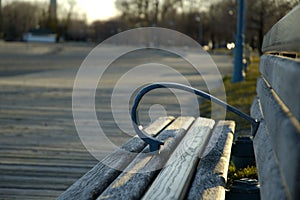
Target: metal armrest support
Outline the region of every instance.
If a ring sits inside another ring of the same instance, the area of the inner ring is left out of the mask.
[[[160,83],[156,83],[150,84],[142,88],[138,93],[135,99],[134,100],[133,106],[131,112],[131,117],[133,126],[135,131],[140,138],[150,146],[150,150],[151,152],[159,150],[160,146],[164,144],[164,142],[157,139],[149,135],[139,128],[138,110],[138,106],[140,102],[144,95],[152,90],[160,88],[170,88],[177,89],[196,94],[197,95],[209,100],[225,108],[229,111],[243,118],[251,123],[251,128],[252,136],[254,137],[258,129],[259,125],[260,122],[256,119],[253,118],[234,107],[219,99],[207,93],[189,86],[184,85],[176,83],[164,82],[158,82]]]

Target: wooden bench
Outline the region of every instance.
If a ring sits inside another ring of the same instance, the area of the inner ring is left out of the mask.
[[[215,120],[203,118],[183,117],[176,118],[168,117],[158,119],[144,130],[150,135],[164,141],[160,154],[151,153],[148,146],[138,137],[133,138],[109,155],[59,196],[58,199],[189,199],[225,199],[225,186],[235,125],[234,121],[221,121],[215,124]],[[261,190],[261,199],[300,199],[300,101],[300,65],[299,61],[300,43],[300,27],[298,23],[300,16],[300,6],[297,7],[277,23],[265,37],[263,47],[264,54],[261,58],[260,70],[262,74],[257,83],[257,90],[258,96],[252,104],[251,115],[256,119],[260,120],[259,126],[253,141]]]
[[[254,101],[251,110],[251,115],[261,121],[258,131],[254,139],[254,147],[259,178],[261,189],[261,199],[300,199],[300,102],[300,64],[299,60],[300,44],[300,28],[299,24],[300,16],[300,4],[276,24],[272,28],[265,36],[262,49],[265,54],[261,57],[260,70],[262,77],[258,79],[257,86],[258,97]]]
[[[149,147],[139,137],[135,137],[110,154],[101,162],[77,181],[57,198],[60,199],[153,199],[225,199],[225,187],[235,124],[233,121],[219,121],[216,125],[214,120],[205,118],[181,117],[175,119],[171,117],[157,119],[144,130],[149,134],[165,142],[161,149],[159,154],[149,152]]]

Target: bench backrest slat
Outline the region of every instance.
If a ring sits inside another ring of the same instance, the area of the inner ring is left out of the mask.
[[[296,87],[300,85],[300,62],[292,59],[287,59],[283,57],[267,55],[262,55],[260,63],[260,71],[263,76],[272,87],[276,93],[296,118],[300,121],[300,106],[298,106],[300,98],[300,88]]]
[[[261,184],[261,189],[264,193],[264,186],[270,184],[270,181],[265,181],[263,177],[271,176],[272,170],[278,170],[277,178],[283,182],[284,188],[287,197],[294,197],[299,188],[296,177],[300,177],[300,133],[300,129],[299,122],[291,115],[287,109],[285,109],[283,104],[273,91],[267,85],[263,79],[259,79],[257,85],[257,90],[262,110],[262,114],[264,117],[262,124],[266,128],[260,128],[258,132],[264,131],[267,136],[263,137],[270,139],[264,143],[270,143],[273,150],[274,158],[277,163],[277,167],[273,166],[273,167],[278,169],[269,168],[269,170],[263,171],[258,171],[260,176]],[[257,160],[258,167],[260,168],[260,165],[266,165],[270,167],[273,164],[261,160]],[[259,154],[265,154],[260,150],[266,151],[268,150],[259,149],[255,148],[256,158],[262,156]],[[256,137],[253,144],[260,149],[259,145],[255,144],[256,142],[261,143]],[[266,191],[266,194],[269,195],[271,191]]]
[[[258,131],[253,141],[258,173],[259,173],[259,180],[261,187],[260,191],[261,195],[261,199],[277,199],[284,200],[288,198],[286,191],[287,186],[282,179],[282,178],[278,161],[276,158],[270,138],[270,135],[267,129],[265,121],[261,121]],[[251,116],[261,119],[262,114],[260,101],[257,97],[253,102],[251,109]],[[271,191],[277,191],[275,192],[269,192]]]
[[[300,28],[299,24],[300,14],[300,4],[297,6],[290,12],[273,26],[271,30],[266,34],[263,41],[262,50],[264,52],[300,52]]]
[[[272,28],[265,36],[262,50],[266,54],[261,57],[260,70],[262,77],[257,80],[257,89],[258,99],[255,99],[251,109],[251,116],[262,120],[254,140],[254,147],[259,178],[261,186],[261,195],[262,199],[300,199],[300,102],[300,61],[298,57],[300,52],[300,28],[299,24],[300,16],[300,3],[288,14],[272,27]]]

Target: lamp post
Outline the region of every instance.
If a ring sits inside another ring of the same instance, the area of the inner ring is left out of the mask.
[[[202,29],[202,25],[203,27],[201,17],[200,16],[196,16],[195,19],[195,21],[199,23],[199,28],[198,32],[199,30],[198,35],[198,42],[201,46],[203,32]]]
[[[158,12],[159,0],[156,0],[155,3],[155,13],[153,23],[153,25],[151,26],[156,27],[157,26],[158,20]]]
[[[235,45],[234,56],[235,54],[234,61],[234,68],[233,73],[232,82],[238,82],[243,81],[244,77],[243,76],[243,55],[244,35],[244,0],[238,0],[238,15],[237,28],[237,32]]]
[[[2,0],[0,0],[0,38],[2,38],[2,29],[3,25],[2,12],[2,2],[1,4]]]

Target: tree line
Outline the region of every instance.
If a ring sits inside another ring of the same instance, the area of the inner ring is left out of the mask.
[[[228,42],[234,42],[235,38],[237,17],[237,0],[213,0],[209,1],[205,0],[117,0],[116,5],[122,14],[122,20],[126,21],[125,23],[131,27],[150,26],[159,26],[174,29],[186,34],[203,44],[211,44],[216,47],[223,46]],[[260,48],[264,35],[270,28],[274,24],[296,5],[299,3],[299,0],[245,0],[246,5],[245,22],[245,41],[255,48]]]
[[[109,37],[119,32],[137,27],[154,26],[169,28],[186,34],[198,41],[203,45],[209,44],[215,47],[222,47],[228,42],[234,42],[236,29],[237,7],[237,0],[213,0],[209,1],[205,0],[116,0],[116,8],[120,11],[121,15],[105,21],[97,20],[88,25],[85,15],[77,12],[75,8],[76,4],[74,0],[68,0],[64,6],[59,6],[58,10],[57,19],[51,19],[49,15],[49,5],[46,3],[35,3],[15,1],[5,5],[2,8],[2,18],[1,22],[2,36],[8,40],[21,40],[22,34],[32,28],[49,29],[57,33],[57,35],[65,40],[86,41],[100,42]],[[299,3],[299,0],[245,0],[246,4],[245,31],[245,41],[254,48],[260,48],[264,34],[268,31],[270,27],[296,5]]]
[[[0,21],[2,22],[1,27],[2,37],[6,40],[22,40],[23,33],[27,32],[32,29],[37,29],[50,31],[57,34],[58,36],[67,40],[80,40],[85,41],[88,37],[88,29],[89,27],[86,21],[85,14],[76,12],[75,7],[75,0],[68,0],[67,3],[62,6],[59,6],[57,10],[57,17],[53,18],[50,14],[50,8],[49,3],[41,2],[15,1],[2,6],[1,12],[2,16]]]

